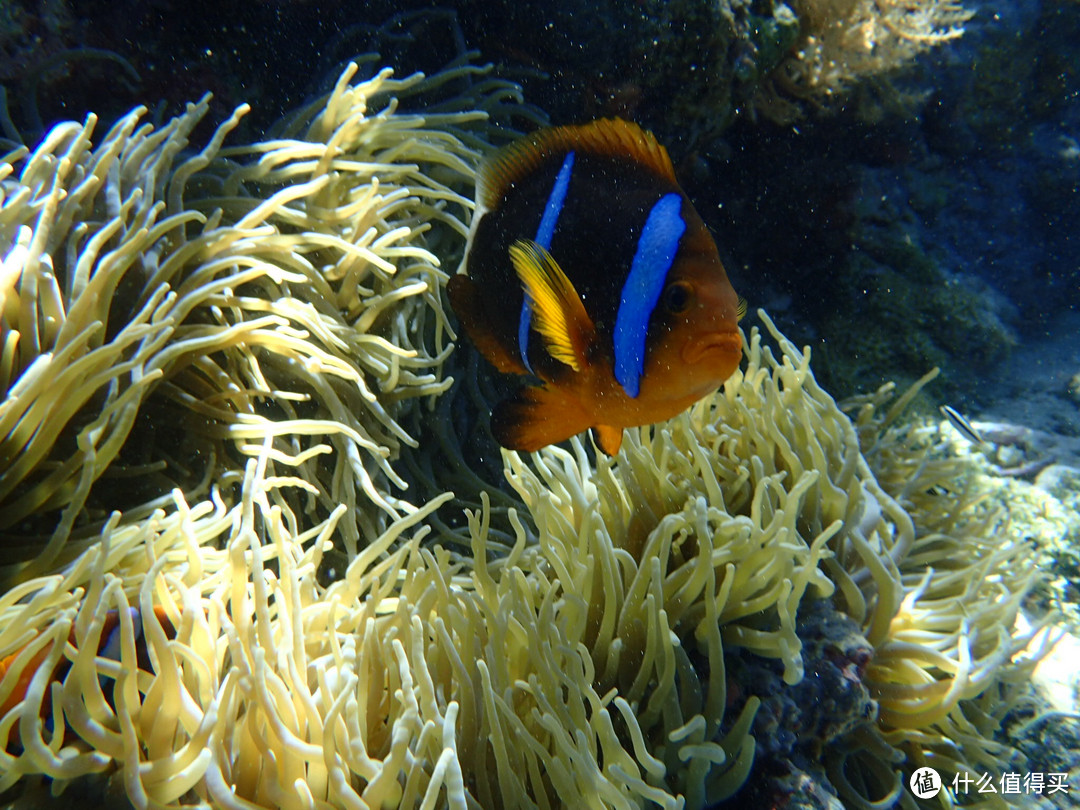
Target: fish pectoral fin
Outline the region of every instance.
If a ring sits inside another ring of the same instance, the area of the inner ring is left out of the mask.
[[[510,258],[523,286],[531,308],[533,326],[543,339],[550,356],[577,371],[584,369],[589,346],[595,338],[595,328],[578,293],[559,265],[545,248],[531,240],[519,240],[509,248]]]
[[[617,454],[621,446],[623,435],[623,429],[621,428],[609,425],[593,425],[592,430],[594,439],[599,449],[609,456],[613,456]]]
[[[592,421],[582,410],[576,398],[551,384],[540,386],[525,385],[518,389],[512,396],[498,404],[493,410],[491,420],[492,433],[501,446],[514,450],[534,452],[548,445],[558,443],[586,430]]]
[[[453,310],[470,339],[485,358],[501,372],[519,374],[523,375],[528,373],[517,354],[509,351],[504,342],[496,335],[484,313],[478,305],[476,283],[470,278],[462,273],[451,277],[447,284],[447,293]]]

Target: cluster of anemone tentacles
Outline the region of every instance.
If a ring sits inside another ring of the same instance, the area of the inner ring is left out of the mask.
[[[301,486],[289,495],[291,509],[314,519],[345,503],[341,542],[352,555],[366,538],[416,507],[396,495],[405,487],[389,460],[413,439],[398,421],[411,400],[446,390],[442,366],[451,349],[440,292],[446,276],[437,255],[460,249],[472,203],[466,196],[479,158],[474,130],[487,128],[485,109],[434,109],[404,114],[398,106],[452,82],[469,82],[480,106],[497,107],[513,89],[466,65],[431,78],[394,79],[388,69],[355,84],[353,64],[329,95],[293,115],[271,141],[223,149],[223,141],[247,110],[243,106],[219,128],[203,150],[180,160],[209,106],[209,96],[159,129],[144,121],[145,109],[133,110],[94,143],[96,119],[57,125],[31,154],[23,147],[0,161],[0,236],[5,250],[0,282],[0,381],[6,396],[0,411],[0,526],[5,554],[0,574],[10,579],[47,571],[94,541],[113,510],[122,509],[128,521],[169,503],[175,486],[190,500],[239,482],[246,458],[258,457],[268,436],[271,455]]]

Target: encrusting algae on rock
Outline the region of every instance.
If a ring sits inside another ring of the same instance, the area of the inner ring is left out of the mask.
[[[393,84],[385,72],[354,85],[348,72],[301,136],[227,153],[261,156],[248,166],[197,159],[169,175],[172,186],[221,180],[206,206],[151,233],[173,235],[177,288],[152,293],[164,327],[138,331],[188,359],[182,368],[158,362],[177,408],[196,408],[224,438],[205,483],[102,518],[80,545],[62,546],[66,560],[18,570],[0,600],[0,793],[26,803],[66,789],[120,790],[135,807],[326,808],[706,807],[729,797],[782,796],[779,749],[756,758],[767,706],[807,679],[808,621],[841,621],[875,657],[839,662],[848,682],[875,695],[877,709],[836,724],[835,737],[797,742],[822,748],[812,777],[851,809],[913,802],[901,787],[912,767],[930,762],[947,778],[961,768],[1003,761],[1010,752],[991,740],[1003,707],[1032,665],[1021,653],[1031,639],[1009,629],[1035,574],[1028,544],[996,537],[998,526],[969,493],[930,494],[941,468],[870,397],[853,423],[814,381],[809,359],[762,317],[776,350],[755,327],[746,334],[744,366],[719,391],[667,423],[629,430],[618,456],[595,456],[577,439],[530,456],[504,452],[504,471],[521,502],[497,528],[487,507],[468,513],[469,553],[440,544],[431,515],[454,495],[430,492],[426,504],[392,498],[393,443],[409,443],[393,419],[400,395],[437,394],[448,382],[435,371],[450,350],[438,287],[447,280],[426,244],[426,223],[439,221],[442,239],[461,239],[469,205],[458,190],[430,176],[467,177],[476,156],[453,131],[463,118],[365,112],[377,92],[407,93],[415,79]],[[152,154],[169,140],[130,128],[116,154]],[[344,142],[376,132],[376,165],[347,157]],[[194,289],[208,290],[200,318],[187,321],[159,308],[190,301]],[[777,695],[757,695],[747,663],[776,672]],[[70,527],[85,519],[90,501],[67,500]],[[346,551],[346,570],[327,577],[326,558]],[[18,294],[33,303],[53,286],[26,284]],[[107,274],[111,266],[98,251],[87,269]],[[327,221],[353,223],[331,234],[317,226]],[[102,636],[114,624],[115,652]],[[55,433],[80,436],[78,422]]]

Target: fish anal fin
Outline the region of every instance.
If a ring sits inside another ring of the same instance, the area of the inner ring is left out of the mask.
[[[580,372],[586,364],[589,347],[595,338],[595,327],[573,285],[548,251],[532,240],[518,240],[509,250],[511,261],[521,281],[530,304],[533,328],[540,334],[550,356]]]
[[[460,322],[470,339],[485,358],[502,373],[528,374],[519,357],[508,349],[492,329],[489,321],[482,311],[478,303],[478,292],[475,282],[466,275],[458,274],[451,277],[447,284],[447,293],[452,307]]]
[[[528,452],[534,452],[546,446],[563,441],[587,429],[591,420],[585,415],[576,399],[556,387],[550,385],[538,386],[527,385],[519,389],[514,395],[500,403],[492,410],[491,425],[493,435],[500,445],[509,449]]]
[[[636,124],[622,119],[608,118],[579,125],[545,128],[526,135],[501,149],[483,164],[477,182],[477,200],[484,209],[494,209],[507,190],[554,156],[574,151],[600,156],[632,161],[647,168],[660,177],[675,183],[676,179],[672,162],[666,150],[653,135]]]
[[[594,439],[599,449],[609,456],[613,456],[617,454],[621,446],[623,435],[623,429],[621,428],[609,425],[594,425],[592,428]]]

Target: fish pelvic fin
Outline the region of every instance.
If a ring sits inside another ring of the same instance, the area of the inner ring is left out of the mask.
[[[466,275],[458,274],[451,277],[447,284],[447,293],[452,307],[466,333],[483,356],[501,372],[519,374],[523,375],[528,373],[517,354],[509,350],[505,344],[492,329],[489,321],[478,304],[478,295],[475,282]]]
[[[593,425],[592,430],[594,439],[600,450],[609,456],[613,456],[617,454],[621,446],[623,435],[623,429],[619,427],[608,425]]]
[[[531,308],[533,326],[543,339],[549,355],[576,371],[581,371],[586,366],[588,349],[595,339],[595,327],[572,283],[555,260],[545,248],[531,240],[519,240],[509,248],[510,258],[523,286]]]
[[[524,385],[513,395],[496,406],[493,410],[491,420],[492,433],[500,445],[512,450],[534,452],[546,446],[560,442],[588,429],[592,420],[585,414],[576,398],[571,394],[551,384],[540,386]]]

